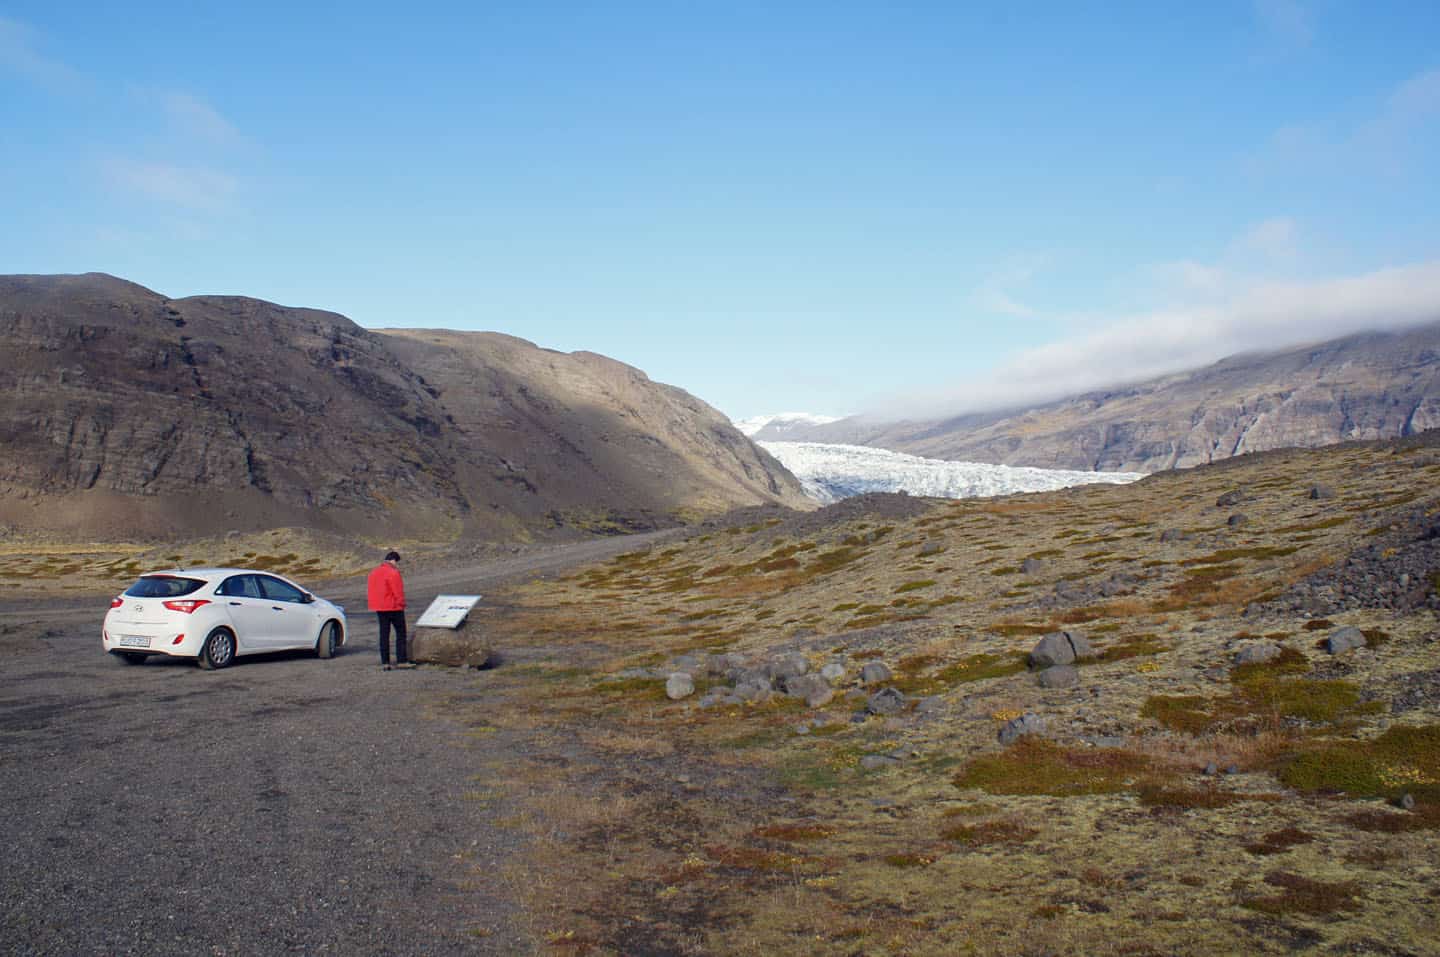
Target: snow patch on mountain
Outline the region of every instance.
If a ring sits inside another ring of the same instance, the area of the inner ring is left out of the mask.
[[[778,439],[796,428],[823,425],[839,420],[839,417],[818,415],[799,412],[790,412],[746,418],[735,422],[735,427],[744,434],[752,438],[759,436],[764,439]]]
[[[1092,483],[1126,484],[1145,477],[1144,473],[1103,472],[1058,470],[929,459],[872,447],[802,442],[760,441],[759,445],[774,456],[799,479],[807,494],[826,505],[847,497],[872,492],[905,492],[911,495],[957,499],[1045,491]]]

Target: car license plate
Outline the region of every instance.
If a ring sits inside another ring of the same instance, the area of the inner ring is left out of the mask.
[[[133,648],[149,648],[151,639],[147,636],[129,635],[120,635],[118,643],[120,647]]]

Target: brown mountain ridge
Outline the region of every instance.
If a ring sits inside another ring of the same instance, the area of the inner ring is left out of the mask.
[[[166,297],[131,282],[94,273],[79,276],[0,276],[0,448],[0,522],[14,529],[107,537],[244,530],[293,524],[346,533],[454,535],[464,531],[512,540],[548,534],[612,532],[668,525],[735,507],[773,503],[805,507],[797,482],[782,466],[735,430],[722,414],[682,390],[650,381],[643,372],[594,354],[547,351],[521,339],[488,333],[364,329],[340,314],[229,296]]]

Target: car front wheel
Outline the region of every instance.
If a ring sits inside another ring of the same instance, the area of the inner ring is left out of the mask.
[[[323,627],[316,646],[316,653],[319,658],[324,659],[332,658],[335,654],[340,642],[340,627],[338,622],[330,621]]]
[[[206,638],[199,657],[199,664],[203,669],[212,670],[228,667],[234,660],[236,647],[234,634],[225,628],[216,628]]]

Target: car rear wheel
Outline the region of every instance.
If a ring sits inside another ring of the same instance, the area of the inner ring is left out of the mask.
[[[216,628],[206,638],[199,657],[199,663],[202,668],[212,670],[227,667],[234,661],[236,648],[234,634],[225,628]]]
[[[340,642],[340,627],[338,622],[332,621],[326,623],[317,641],[316,650],[317,656],[322,659],[332,658],[335,654]]]
[[[148,656],[143,654],[131,652],[119,652],[117,655],[122,662],[127,665],[138,665],[143,664]]]

